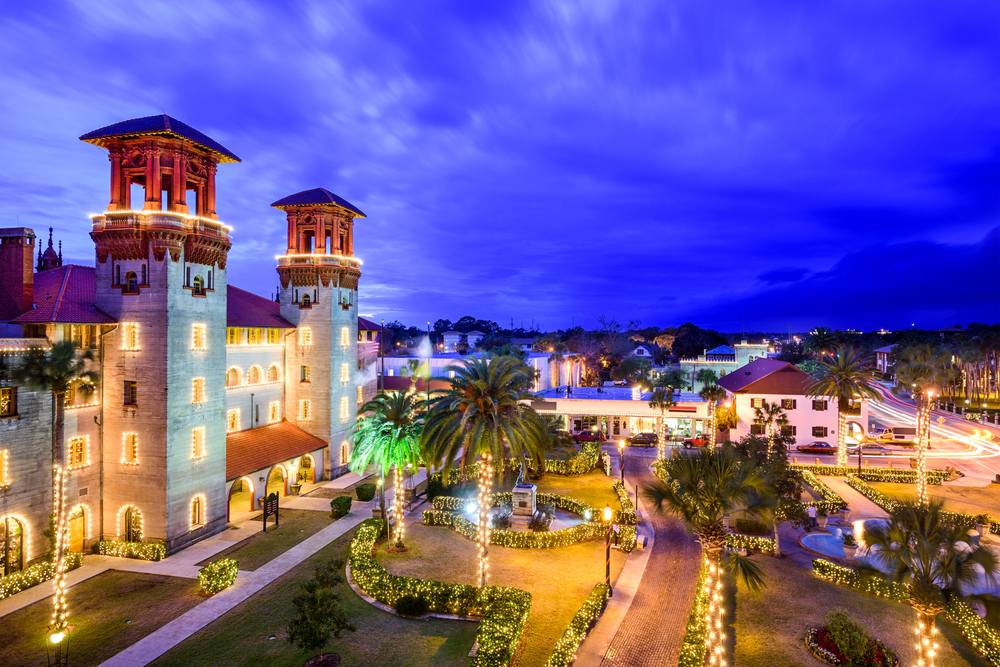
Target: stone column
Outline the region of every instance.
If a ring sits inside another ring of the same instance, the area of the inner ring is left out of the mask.
[[[325,254],[325,214],[321,212],[318,212],[313,215],[315,222],[315,240],[313,254]]]
[[[158,146],[154,144],[145,150],[146,158],[146,173],[145,198],[143,210],[161,210],[161,193],[160,154]]]
[[[179,150],[174,153],[174,166],[172,178],[172,183],[173,201],[172,212],[181,213],[188,213],[188,208],[186,204],[186,183],[187,179],[186,160],[186,156],[183,151]]]
[[[203,181],[196,184],[195,192],[196,190],[195,216],[204,217],[207,207],[206,205],[207,201],[207,195],[205,182]]]
[[[297,243],[296,232],[296,220],[294,214],[288,214],[287,217],[288,226],[287,237],[287,253],[290,254],[297,252],[296,243]]]
[[[120,210],[121,206],[122,182],[122,171],[121,167],[122,153],[121,148],[111,148],[109,151],[109,159],[111,163],[111,174],[109,211],[115,211]]]
[[[353,219],[348,216],[347,229],[347,249],[346,254],[349,256],[353,256]]]
[[[207,174],[207,182],[206,207],[205,216],[213,220],[218,220],[216,209],[216,181],[217,163],[209,160],[206,166]]]

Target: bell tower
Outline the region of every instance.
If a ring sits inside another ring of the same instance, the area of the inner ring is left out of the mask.
[[[290,337],[286,351],[286,413],[290,422],[330,444],[325,469],[332,479],[344,472],[352,441],[351,433],[357,417],[359,377],[357,359],[358,285],[361,261],[354,257],[353,221],[366,215],[348,201],[321,187],[285,197],[271,205],[287,213],[288,239],[286,254],[278,257],[281,315],[297,327],[296,335]]]
[[[108,150],[111,164],[109,205],[105,213],[93,216],[91,234],[96,250],[95,305],[118,321],[118,328],[104,338],[104,375],[102,379],[104,470],[104,539],[121,539],[124,516],[141,516],[142,539],[164,541],[169,552],[225,528],[227,512],[225,406],[227,291],[226,268],[231,229],[219,221],[215,209],[215,176],[217,164],[241,161],[233,153],[199,131],[168,116],[162,115],[121,122],[86,134],[80,139]],[[194,401],[192,388],[196,377],[201,383],[203,400]],[[134,185],[142,186],[143,203],[130,200]],[[193,206],[189,210],[188,195],[193,192]]]

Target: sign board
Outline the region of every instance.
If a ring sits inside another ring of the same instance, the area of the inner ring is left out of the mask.
[[[263,513],[262,517],[263,523],[263,532],[266,532],[267,520],[269,516],[274,516],[275,521],[274,524],[276,528],[279,524],[279,497],[277,493],[271,493],[271,494],[262,499]]]

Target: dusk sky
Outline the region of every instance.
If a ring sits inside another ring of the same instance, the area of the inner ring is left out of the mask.
[[[818,325],[868,329],[1000,321],[1000,2],[735,3],[689,2],[272,2],[54,2],[6,3],[0,35],[0,227],[30,226],[42,237],[52,225],[69,262],[91,265],[95,262],[87,215],[106,209],[110,168],[105,151],[76,139],[84,133],[125,119],[167,113],[216,139],[244,161],[219,167],[217,211],[235,229],[228,282],[269,297],[277,284],[274,257],[285,249],[286,224],[271,202],[301,190],[322,186],[351,201],[369,216],[356,223],[355,246],[362,265],[360,314],[422,326],[425,321],[467,315],[550,330],[578,324],[593,328],[600,314],[664,327],[688,321],[724,331],[752,330],[801,331]]]

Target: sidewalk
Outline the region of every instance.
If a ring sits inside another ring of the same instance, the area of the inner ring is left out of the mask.
[[[851,510],[851,520],[863,518],[875,518],[886,517],[887,513],[882,508],[849,485],[844,478],[825,476],[821,480],[847,502]]]

